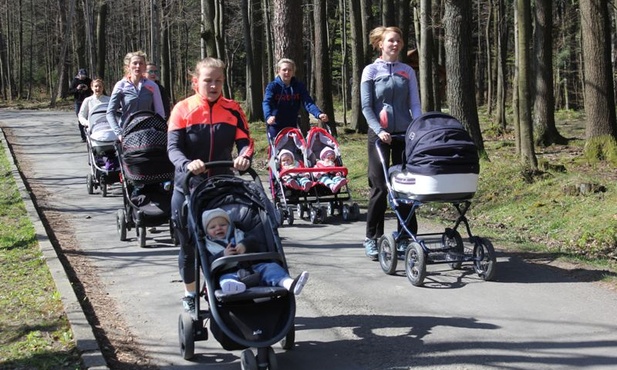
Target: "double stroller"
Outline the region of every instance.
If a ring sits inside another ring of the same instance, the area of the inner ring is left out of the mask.
[[[350,203],[351,197],[346,176],[348,172],[347,168],[343,166],[338,143],[328,130],[318,127],[312,127],[307,134],[306,141],[299,128],[286,128],[280,131],[274,139],[269,137],[268,162],[272,198],[278,210],[282,222],[286,220],[290,227],[294,222],[294,209],[300,218],[304,218],[306,213],[311,223],[316,224],[324,222],[328,215],[334,215],[335,211],[339,212],[345,221],[358,219],[360,211],[357,203]],[[291,152],[300,165],[296,168],[284,169],[281,165],[281,155],[286,152]],[[306,176],[312,185],[301,189],[290,186],[287,180],[291,176]],[[320,156],[326,149],[333,154],[332,167],[319,167]]]
[[[383,235],[377,242],[378,256],[381,267],[386,274],[395,274],[398,258],[404,259],[406,276],[413,286],[422,286],[427,273],[427,264],[448,263],[452,269],[460,269],[465,262],[471,262],[476,273],[484,280],[491,280],[494,274],[496,261],[494,247],[488,239],[479,237],[472,234],[466,214],[477,189],[480,165],[477,147],[461,123],[452,116],[438,112],[429,112],[415,119],[409,127],[405,135],[393,135],[393,140],[405,140],[405,150],[402,164],[387,168],[378,139],[375,143],[388,188],[388,200],[402,230]],[[431,202],[452,203],[458,214],[453,226],[439,233],[414,234],[407,225],[418,208],[425,203]],[[458,229],[461,225],[465,228],[468,238],[464,241]],[[403,215],[402,209],[409,209],[408,215]]]
[[[107,196],[109,186],[120,181],[120,168],[115,148],[116,136],[106,119],[107,104],[99,104],[89,113],[88,120],[88,127],[86,130],[86,140],[88,151],[88,163],[90,167],[90,171],[86,178],[86,182],[88,194],[94,194],[94,190],[100,188],[103,197]]]
[[[277,369],[276,354],[271,346],[279,341],[286,351],[294,346],[295,336],[294,322],[295,318],[295,296],[282,287],[250,286],[242,293],[224,294],[219,285],[220,275],[232,271],[239,265],[268,261],[278,263],[287,270],[287,265],[277,227],[278,222],[271,202],[265,193],[257,173],[251,167],[247,171],[253,181],[238,176],[218,174],[193,184],[195,178],[190,172],[184,181],[184,192],[187,196],[185,214],[188,231],[195,242],[196,296],[205,296],[207,308],[200,308],[200,299],[196,299],[194,312],[183,311],[179,316],[178,327],[180,349],[184,359],[191,359],[194,355],[196,341],[209,339],[205,324],[209,320],[211,333],[225,350],[241,350],[242,370]],[[201,223],[203,211],[221,208],[227,212],[236,227],[260,241],[260,252],[220,257],[213,261],[206,245],[206,231]],[[206,162],[206,168],[233,168],[233,161]],[[204,283],[200,282],[200,270],[203,275]],[[257,354],[252,353],[251,347],[257,348]]]
[[[116,215],[117,231],[121,241],[127,241],[127,231],[135,227],[140,247],[146,247],[146,229],[168,223],[171,239],[175,242],[173,226],[171,220],[171,202],[174,171],[174,167],[167,155],[167,125],[165,120],[156,113],[148,111],[141,111],[130,116],[122,131],[122,142],[116,145],[122,178],[124,207],[118,210]]]

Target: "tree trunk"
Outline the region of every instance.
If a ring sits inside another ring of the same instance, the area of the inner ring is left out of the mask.
[[[106,2],[100,2],[100,5],[98,14],[96,38],[97,42],[97,60],[96,75],[102,79],[106,78],[105,77],[105,70],[106,48],[106,33],[105,33],[107,18],[107,9],[108,7]]]
[[[68,0],[69,4],[68,13],[66,10],[66,4],[65,0],[58,0],[58,6],[59,12],[58,14],[62,32],[63,35],[67,35],[62,40],[61,50],[58,57],[57,71],[58,79],[57,89],[51,91],[53,91],[50,101],[50,107],[55,107],[57,97],[59,96],[63,98],[66,97],[66,93],[68,89],[68,82],[67,84],[68,76],[67,70],[68,64],[68,49],[71,39],[72,19],[74,18],[75,4],[75,0]]]
[[[608,8],[605,0],[580,0],[581,29],[583,49],[584,70],[585,111],[587,116],[586,131],[586,143],[585,150],[587,157],[602,160],[609,158],[617,159],[617,128],[613,87],[613,80],[610,56],[610,29]]]
[[[536,64],[535,76],[534,126],[536,137],[535,144],[543,146],[549,146],[552,144],[567,144],[567,140],[560,135],[555,125],[554,108],[553,71],[552,65],[553,61],[552,50],[552,0],[536,0],[535,15],[535,40],[534,45],[535,51],[535,66]]]
[[[523,165],[532,170],[537,170],[537,160],[534,149],[532,120],[531,119],[531,108],[530,85],[529,76],[531,75],[529,50],[530,42],[530,5],[528,0],[517,0],[517,8],[518,30],[519,36],[518,40],[519,46],[519,78],[518,85],[519,107],[519,129],[521,147],[520,158]]]
[[[497,11],[497,17],[496,21],[497,25],[496,49],[497,53],[497,74],[496,107],[496,120],[497,126],[502,133],[505,133],[507,124],[506,119],[506,104],[507,84],[506,80],[507,56],[507,50],[508,30],[506,8],[503,0],[498,0]]]
[[[480,128],[475,97],[475,91],[473,71],[473,49],[470,42],[472,33],[471,24],[466,20],[471,19],[471,0],[445,0],[445,12],[443,21],[445,33],[446,67],[448,82],[447,94],[450,110],[450,114],[460,120],[469,132],[478,148],[479,154],[483,157],[487,157]]]
[[[257,22],[261,17],[260,0],[243,0],[242,13],[246,58],[246,100],[245,113],[249,121],[256,121],[263,117],[262,105],[263,93],[261,75],[261,59],[255,57],[257,49],[253,43],[254,39],[253,36],[256,35],[255,29]]]
[[[432,13],[431,0],[421,0],[420,5],[420,10],[421,40],[419,53],[420,85],[420,93],[422,109],[423,112],[433,111],[435,108],[433,96],[432,91],[433,93],[433,73],[432,69],[433,49],[432,26],[430,18]]]
[[[315,46],[314,45],[315,71],[315,88],[316,104],[330,118],[329,126],[332,131],[333,135],[337,135],[332,96],[332,76],[330,66],[330,58],[327,35],[327,23],[328,19],[326,9],[326,0],[314,0]]]
[[[201,28],[201,50],[202,48],[201,57],[202,59],[206,57],[213,57],[218,58],[216,49],[215,32],[215,26],[214,22],[215,16],[215,0],[201,0],[202,21]]]
[[[361,9],[362,4],[361,0],[349,0],[349,8],[351,35],[351,43],[352,65],[350,76],[352,80],[351,95],[351,122],[355,124],[355,130],[359,133],[368,133],[368,125],[364,117],[361,113],[360,88],[362,69],[366,63],[364,53],[362,28]]]

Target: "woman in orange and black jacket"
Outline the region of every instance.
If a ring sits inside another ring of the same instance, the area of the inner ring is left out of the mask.
[[[185,197],[182,187],[185,175],[189,171],[198,176],[192,180],[198,181],[200,176],[208,176],[231,171],[231,169],[206,169],[204,163],[214,161],[231,161],[234,143],[239,154],[234,161],[234,168],[242,172],[249,168],[254,151],[254,147],[245,115],[239,104],[233,100],[224,98],[222,92],[225,76],[225,62],[214,58],[206,58],[197,63],[192,80],[195,94],[177,103],[172,110],[168,123],[168,157],[175,167],[175,185],[171,203],[172,217],[176,232],[176,236],[181,247],[178,259],[180,274],[185,285],[185,295],[183,299],[183,305],[186,311],[195,311],[195,263],[194,247],[187,229],[181,226],[185,221],[180,218],[180,213]]]

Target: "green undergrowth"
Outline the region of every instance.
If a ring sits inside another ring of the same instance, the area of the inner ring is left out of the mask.
[[[12,174],[4,150],[0,150],[0,231],[0,308],[0,369],[80,369],[80,358],[73,341],[70,326],[64,313],[62,302],[37,243],[33,226],[28,217]]]

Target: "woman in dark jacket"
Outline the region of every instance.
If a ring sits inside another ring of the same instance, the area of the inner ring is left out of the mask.
[[[283,58],[277,64],[277,77],[267,85],[264,95],[262,106],[269,136],[272,140],[285,127],[297,128],[298,113],[302,102],[306,110],[316,118],[328,123],[328,116],[318,108],[309,94],[304,84],[295,77],[295,64],[292,59]]]

